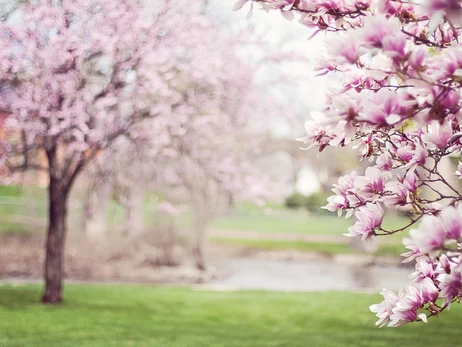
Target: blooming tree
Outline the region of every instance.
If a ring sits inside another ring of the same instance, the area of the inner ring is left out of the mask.
[[[296,18],[315,34],[326,32],[326,46],[317,68],[319,74],[338,73],[343,80],[327,97],[327,106],[323,114],[306,123],[307,136],[302,139],[311,148],[317,148],[320,152],[327,147],[354,144],[362,158],[368,160],[369,166],[363,176],[353,172],[339,179],[325,208],[339,214],[354,215],[358,221],[348,230],[347,236],[360,236],[365,241],[377,236],[394,234],[412,228],[409,239],[404,239],[408,252],[402,254],[405,262],[416,261],[411,283],[397,294],[383,289],[384,302],[369,307],[378,317],[377,325],[399,326],[408,322],[427,321],[428,317],[438,315],[462,296],[462,195],[453,179],[443,172],[442,165],[448,157],[459,158],[462,148],[462,99],[462,48],[460,41],[462,30],[462,4],[460,0],[422,1],[366,0],[240,0],[234,6],[237,10],[248,3],[266,10],[279,11],[288,21]],[[399,208],[409,210],[409,221],[399,229],[389,230],[382,226],[385,208]],[[462,177],[462,161],[453,175]]]
[[[231,32],[224,33],[209,26],[202,32],[197,32],[197,37],[190,34],[186,46],[189,53],[183,64],[194,69],[194,74],[181,74],[180,83],[175,87],[182,97],[180,105],[175,109],[175,118],[163,115],[144,121],[133,128],[130,137],[121,138],[101,158],[100,170],[96,170],[93,175],[103,192],[107,182],[111,182],[127,212],[127,233],[133,235],[142,231],[142,216],[135,207],[141,205],[146,191],[150,189],[162,194],[167,200],[182,201],[190,207],[194,216],[191,239],[193,255],[199,270],[207,270],[206,248],[208,223],[229,196],[247,193],[245,197],[257,199],[269,191],[269,178],[259,170],[256,160],[266,129],[260,125],[273,116],[278,116],[264,89],[256,80],[256,69],[265,65],[260,58],[256,64],[237,55],[244,42],[241,37]],[[175,205],[161,205],[171,207],[165,211],[174,213]],[[247,187],[255,187],[258,181],[260,187],[251,191]],[[255,39],[251,37],[252,45],[257,44]],[[262,59],[266,61],[269,55],[265,54]],[[260,47],[265,52],[267,47]],[[152,132],[159,135],[153,137]]]
[[[192,44],[185,33],[203,31],[206,24],[201,13],[201,2],[168,1],[98,0],[65,0],[57,2],[42,0],[31,2],[22,2],[10,20],[0,22],[0,108],[9,114],[2,126],[8,140],[7,165],[10,170],[23,169],[39,169],[49,172],[49,223],[46,250],[44,303],[56,303],[62,300],[63,258],[68,196],[75,179],[90,162],[121,136],[130,136],[132,127],[144,119],[162,116],[174,117],[174,110],[182,103],[182,96],[175,86],[181,84],[179,73],[188,77],[194,69],[185,69],[181,63],[188,54],[183,43]],[[46,159],[42,163],[39,158],[44,152]]]
[[[253,82],[252,68],[237,60],[223,57],[221,62],[227,67],[215,72],[220,82],[214,85],[213,99],[197,93],[183,111],[189,120],[183,124],[181,133],[171,134],[168,145],[161,150],[155,158],[160,164],[156,172],[158,185],[169,188],[165,190],[166,196],[171,196],[172,190],[179,192],[194,211],[193,236],[193,255],[198,269],[207,271],[208,265],[206,255],[207,231],[210,221],[228,197],[247,192],[247,197],[257,198],[260,194],[264,194],[264,189],[251,191],[247,189],[258,180],[262,183],[267,181],[267,177],[259,170],[255,160],[257,156],[262,134],[260,128],[255,126],[259,114],[271,117],[271,112],[260,113],[264,107]],[[153,121],[164,127],[160,118]],[[217,56],[220,50],[215,50]],[[265,189],[270,188],[269,183]]]

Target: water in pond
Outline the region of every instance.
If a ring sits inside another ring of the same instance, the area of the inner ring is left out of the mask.
[[[207,289],[226,290],[251,289],[256,290],[305,291],[347,290],[352,291],[379,291],[383,288],[397,289],[410,281],[407,277],[411,271],[409,269],[391,266],[365,265],[354,265],[328,261],[296,261],[272,260],[253,258],[237,258],[233,259],[227,259],[226,263],[221,264],[219,268],[220,277],[202,286]]]

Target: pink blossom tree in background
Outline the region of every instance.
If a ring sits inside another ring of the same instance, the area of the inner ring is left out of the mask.
[[[8,104],[9,117],[3,127],[9,135],[10,150],[7,165],[10,170],[25,169],[41,169],[49,172],[49,223],[46,250],[44,303],[54,303],[62,301],[63,254],[66,229],[67,203],[70,190],[76,178],[89,162],[119,136],[128,132],[137,119],[153,115],[159,111],[138,108],[129,101],[133,93],[142,91],[141,76],[136,76],[137,70],[143,68],[143,57],[156,48],[158,40],[154,26],[144,26],[141,12],[135,2],[123,1],[90,2],[86,1],[62,1],[58,6],[48,1],[24,3],[17,8],[20,18],[19,23],[2,22],[0,29],[1,64],[0,71],[3,87],[8,93],[2,95]],[[43,152],[47,155],[43,164],[38,158]]]
[[[208,225],[216,213],[223,209],[235,195],[253,200],[265,197],[271,189],[271,179],[258,168],[258,157],[267,130],[262,124],[273,117],[279,117],[264,88],[256,82],[256,71],[271,57],[267,55],[253,64],[236,54],[245,42],[240,35],[230,32],[224,33],[210,26],[202,32],[185,33],[184,49],[190,54],[175,66],[185,65],[177,71],[179,83],[173,88],[181,95],[181,101],[175,111],[175,118],[163,115],[144,121],[132,129],[131,136],[122,138],[99,158],[100,165],[93,170],[93,181],[98,181],[103,194],[108,184],[112,185],[126,211],[126,231],[131,237],[143,232],[143,201],[147,192],[160,193],[166,201],[161,206],[170,208],[164,210],[176,216],[179,211],[174,202],[180,202],[186,206],[193,217],[191,232],[187,237],[191,242],[191,250],[197,268],[203,272],[209,269],[206,254],[207,234]],[[188,69],[194,70],[187,74],[179,71]],[[250,38],[253,44],[257,44],[255,38]]]
[[[374,237],[394,234],[411,228],[410,237],[404,241],[408,252],[402,254],[406,262],[416,261],[411,283],[397,294],[383,289],[384,302],[369,307],[378,317],[377,325],[399,326],[408,322],[427,321],[428,317],[437,315],[459,300],[462,294],[462,194],[453,178],[462,176],[462,164],[449,176],[442,170],[447,157],[460,158],[462,147],[462,99],[462,47],[460,40],[462,29],[462,4],[460,0],[434,1],[354,0],[325,1],[321,0],[240,0],[235,5],[236,10],[249,3],[249,7],[272,11],[278,11],[288,20],[296,19],[315,35],[323,31],[326,35],[326,46],[316,69],[320,75],[332,73],[341,75],[341,83],[328,94],[326,108],[323,114],[306,123],[307,136],[302,139],[311,148],[316,148],[321,152],[328,146],[355,145],[361,157],[370,164],[362,177],[355,172],[340,178],[325,208],[340,215],[355,216],[357,221],[348,231],[347,236],[359,236],[366,242]],[[382,226],[386,208],[400,208],[409,211],[407,224],[398,229],[388,230]]]
[[[28,169],[44,170],[49,173],[49,223],[46,250],[44,303],[56,303],[62,301],[63,258],[66,230],[67,203],[72,184],[89,163],[121,136],[132,137],[132,129],[143,120],[161,116],[173,123],[178,122],[175,109],[181,109],[184,96],[179,90],[184,80],[193,77],[196,70],[188,65],[187,45],[193,45],[200,34],[209,28],[207,20],[201,13],[201,2],[169,1],[128,1],[123,0],[91,1],[86,0],[50,2],[46,0],[20,3],[16,11],[16,19],[0,22],[0,54],[1,110],[9,114],[3,125],[8,142],[6,148],[6,165],[10,171]],[[163,136],[152,129],[152,137]]]
[[[182,201],[189,206],[193,216],[192,231],[190,238],[192,242],[192,252],[196,266],[200,270],[205,271],[209,268],[206,255],[207,233],[208,226],[214,215],[228,205],[230,197],[237,195],[249,199],[262,198],[271,187],[268,177],[259,170],[257,163],[263,133],[260,126],[263,113],[267,117],[271,117],[271,111],[261,112],[265,107],[261,102],[264,98],[259,99],[252,77],[253,69],[235,58],[231,59],[223,56],[222,61],[223,66],[217,65],[217,72],[210,68],[209,72],[220,79],[215,85],[195,87],[195,95],[190,97],[184,107],[179,111],[185,121],[181,124],[180,131],[172,131],[169,120],[159,117],[152,120],[153,126],[163,128],[162,134],[169,134],[169,139],[157,153],[151,153],[151,159],[158,164],[152,172],[155,176],[153,181],[157,191],[162,192],[167,200]],[[207,97],[211,87],[214,91],[213,98]],[[216,48],[215,54],[220,57],[220,51]],[[255,182],[260,182],[259,190]],[[152,151],[152,146],[148,146],[148,150]]]

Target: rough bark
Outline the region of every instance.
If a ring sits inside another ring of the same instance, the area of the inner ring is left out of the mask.
[[[50,175],[49,190],[49,221],[46,245],[45,274],[45,291],[42,302],[52,304],[61,302],[62,298],[64,259],[64,250],[66,231],[67,227],[66,223],[67,211],[68,189],[61,179]]]
[[[70,189],[77,176],[86,162],[81,157],[73,155],[68,156],[65,161],[59,160],[58,149],[55,145],[49,145],[46,151],[48,160],[49,176],[48,196],[49,208],[49,221],[46,245],[46,254],[44,268],[45,291],[42,299],[43,303],[52,304],[58,303],[62,301],[64,266],[64,256],[65,240],[67,229],[67,206]]]

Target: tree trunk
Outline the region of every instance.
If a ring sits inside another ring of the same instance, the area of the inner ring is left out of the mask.
[[[205,271],[207,270],[207,261],[205,252],[206,246],[205,248],[205,243],[206,242],[197,240],[197,241],[193,249],[193,254],[195,261],[196,267],[198,270]]]
[[[234,211],[235,207],[235,201],[234,194],[230,192],[229,192],[227,196],[227,213],[230,215],[232,215]]]
[[[208,270],[208,265],[206,253],[207,231],[208,222],[202,217],[199,217],[199,219],[196,223],[195,230],[195,237],[193,249],[193,254],[195,261],[197,269],[204,271]]]
[[[45,292],[42,301],[49,304],[58,303],[62,301],[64,247],[65,243],[67,209],[68,189],[62,180],[50,175],[49,189],[49,222],[46,246],[45,273]]]

